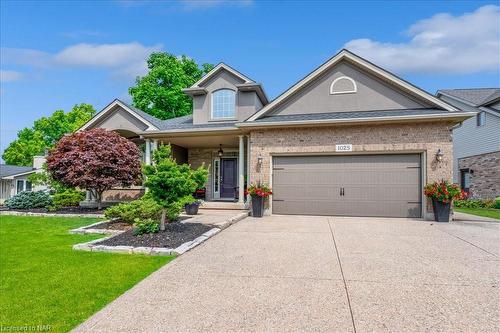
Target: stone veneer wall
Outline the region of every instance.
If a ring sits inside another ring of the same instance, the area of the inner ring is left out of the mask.
[[[259,181],[270,183],[270,166],[272,154],[297,153],[335,153],[335,144],[352,144],[354,153],[404,152],[427,151],[426,168],[426,182],[444,179],[452,181],[453,157],[451,123],[447,122],[424,122],[412,124],[400,124],[344,126],[332,127],[303,127],[257,130],[252,131],[250,135],[251,144],[250,163],[250,181],[254,182]],[[435,155],[439,148],[444,154],[443,160],[438,164],[435,159]],[[427,219],[432,212],[432,207],[429,200],[426,201]],[[260,155],[264,159],[260,171],[257,165],[257,159]]]
[[[210,201],[213,197],[213,189],[211,185],[213,176],[212,171],[212,165],[213,158],[217,157],[216,150],[219,148],[189,148],[188,151],[188,162],[192,168],[197,168],[204,163],[205,167],[209,167],[209,173],[206,185],[206,199]]]
[[[458,163],[459,165],[459,170],[468,168],[474,172],[470,174],[470,190],[474,198],[483,198],[481,199],[494,198],[500,196],[500,152],[494,152],[492,153],[477,155],[459,159]]]

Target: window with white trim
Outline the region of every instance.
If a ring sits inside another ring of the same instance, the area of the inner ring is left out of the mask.
[[[212,103],[211,110],[211,119],[233,119],[236,117],[235,112],[235,91],[228,89],[221,89],[212,93],[212,97],[211,99]]]
[[[18,179],[16,182],[16,194],[18,194],[24,191],[32,191],[32,183],[27,180],[22,179]]]

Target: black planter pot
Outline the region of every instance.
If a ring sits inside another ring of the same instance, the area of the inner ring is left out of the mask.
[[[252,216],[255,217],[263,217],[264,209],[264,198],[256,195],[253,195],[251,196],[252,200]]]
[[[192,203],[190,204],[185,204],[185,206],[184,207],[187,215],[197,215],[198,211],[199,205],[198,203]]]
[[[434,213],[435,221],[440,222],[449,222],[450,210],[450,208],[451,204],[438,201],[437,199],[433,198],[432,201],[433,209]]]

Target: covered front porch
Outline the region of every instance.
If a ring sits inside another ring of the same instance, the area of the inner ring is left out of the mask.
[[[244,133],[205,132],[191,133],[159,134],[153,133],[140,136],[144,141],[144,162],[148,164],[152,163],[152,153],[159,145],[171,144],[173,157],[179,163],[188,163],[193,169],[203,165],[209,169],[209,175],[203,191],[199,191],[199,195],[202,195],[207,202],[206,206],[211,208],[230,209],[235,207],[242,209],[246,201],[245,192],[248,177],[249,163],[250,141],[248,135]],[[228,203],[238,203],[242,205],[232,205]]]

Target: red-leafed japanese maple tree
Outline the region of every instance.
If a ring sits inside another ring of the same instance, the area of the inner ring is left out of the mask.
[[[99,209],[101,209],[101,200],[103,192],[117,186],[129,186],[137,182],[140,178],[141,174],[140,153],[138,147],[130,141],[113,132],[102,129],[92,129],[90,130],[77,132],[62,138],[50,152],[47,158],[47,169],[53,179],[69,187],[76,187],[90,191],[96,199]]]

